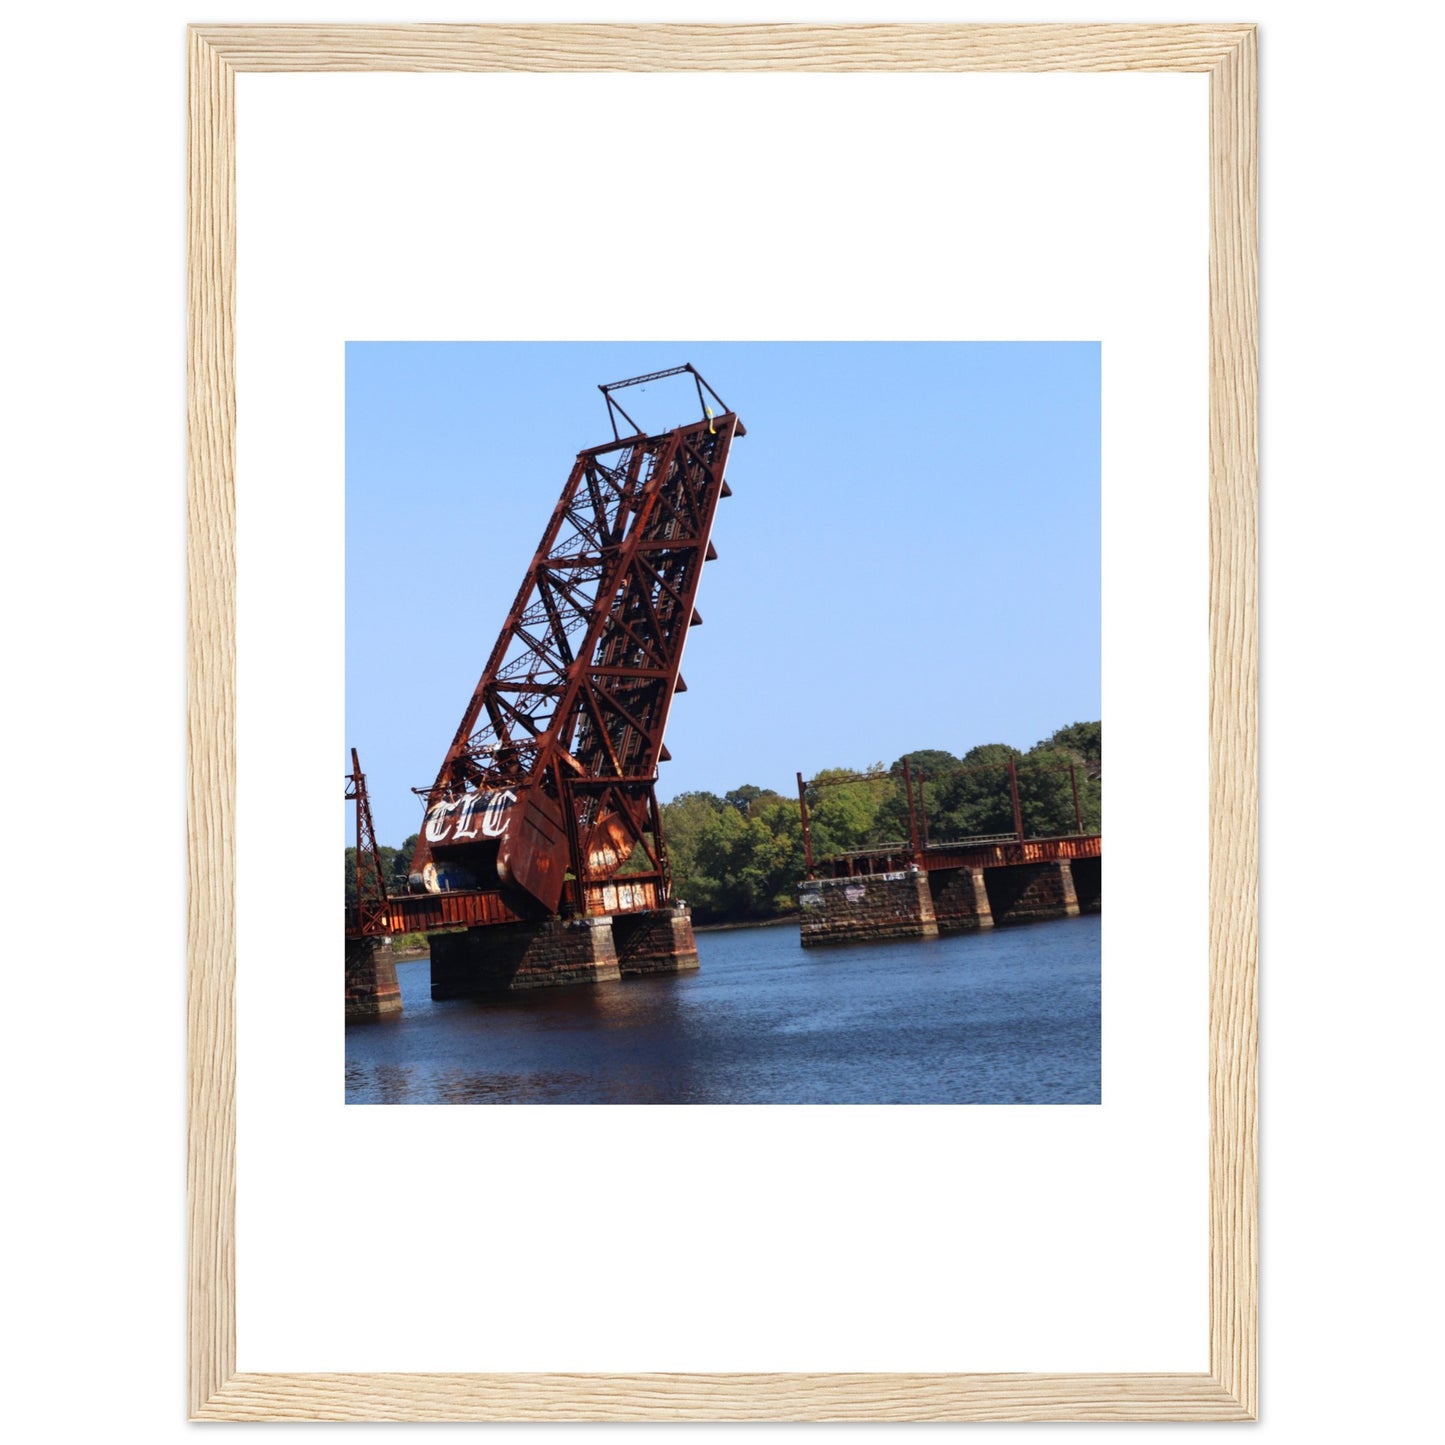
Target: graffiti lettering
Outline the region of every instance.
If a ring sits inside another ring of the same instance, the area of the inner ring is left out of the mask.
[[[501,838],[507,830],[509,809],[516,800],[516,793],[509,788],[498,792],[470,794],[435,804],[426,814],[424,830],[427,839],[431,844],[455,843],[471,841],[480,837]]]
[[[468,828],[478,804],[481,800],[481,794],[470,794],[462,802],[452,832],[453,841],[460,841],[477,837],[476,830]]]
[[[450,814],[456,809],[459,800],[452,800],[434,805],[426,815],[424,832],[428,842],[439,843],[445,840],[450,825]]]
[[[508,821],[507,812],[517,796],[510,788],[502,791],[491,794],[481,820],[482,833],[490,837],[501,837],[506,831]]]

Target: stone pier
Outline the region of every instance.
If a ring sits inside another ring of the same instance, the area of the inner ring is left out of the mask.
[[[985,870],[985,881],[994,921],[1000,925],[1079,915],[1080,909],[1070,859],[1056,860]]]
[[[436,1000],[463,998],[532,988],[615,980],[621,976],[613,938],[611,917],[602,917],[492,925],[454,933],[433,933],[430,938],[431,997]]]
[[[402,1003],[390,937],[346,937],[345,942],[345,1016],[348,1020],[379,1017],[402,1012]]]
[[[939,871],[928,875],[932,891],[935,916],[941,933],[968,931],[993,927],[994,920],[983,869],[966,867],[955,870]]]
[[[614,915],[612,919],[613,945],[622,976],[677,973],[699,968],[699,960],[689,909],[682,903],[664,909]]]
[[[1073,834],[1042,838],[970,838],[927,845],[905,871],[869,871],[898,868],[897,854],[880,847],[823,859],[821,868],[833,876],[797,885],[802,945],[859,940],[934,936],[1101,912],[1102,836],[1097,834]]]
[[[912,867],[900,872],[806,881],[799,885],[800,943],[806,947],[832,943],[882,939],[936,937],[940,933],[927,873]]]

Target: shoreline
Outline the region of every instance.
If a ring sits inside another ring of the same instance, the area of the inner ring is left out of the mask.
[[[698,933],[767,928],[799,923],[801,917],[797,912],[770,919],[714,923],[694,925],[694,932]],[[394,950],[393,957],[395,962],[409,962],[430,957],[429,947]]]
[[[702,924],[694,924],[694,933],[776,927],[785,924],[798,924],[801,914],[795,912],[770,919]]]

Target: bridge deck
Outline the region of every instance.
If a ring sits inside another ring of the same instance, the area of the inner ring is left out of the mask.
[[[1013,835],[991,835],[932,844],[915,854],[904,844],[837,855],[819,861],[818,872],[821,877],[841,877],[893,872],[916,863],[927,872],[963,868],[996,868],[1059,860],[1101,857],[1101,835],[1077,835],[1019,840]]]
[[[477,889],[398,895],[372,907],[376,918],[364,932],[388,935],[479,927],[543,919],[552,916],[538,906],[527,912],[524,901],[495,890]],[[595,916],[654,911],[663,908],[661,881],[654,875],[629,875],[602,882],[589,882],[586,886],[587,914]],[[354,907],[347,910],[346,931],[349,937],[360,935]]]

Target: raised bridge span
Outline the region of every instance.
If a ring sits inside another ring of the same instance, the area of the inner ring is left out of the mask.
[[[655,786],[671,699],[686,688],[679,671],[686,634],[703,620],[694,606],[704,564],[717,556],[710,539],[717,504],[731,494],[725,474],[732,443],[746,430],[695,368],[687,365],[601,385],[613,438],[578,452],[527,572],[431,786],[420,790],[426,805],[406,892],[392,897],[379,865],[356,754],[346,796],[357,800],[357,902],[347,913],[347,1010],[353,1016],[393,1011],[401,1005],[380,941],[397,933],[429,933],[433,998],[443,998],[697,967],[697,953],[687,909],[674,903]],[[625,411],[618,392],[676,376],[696,392],[696,420],[649,435]]]

